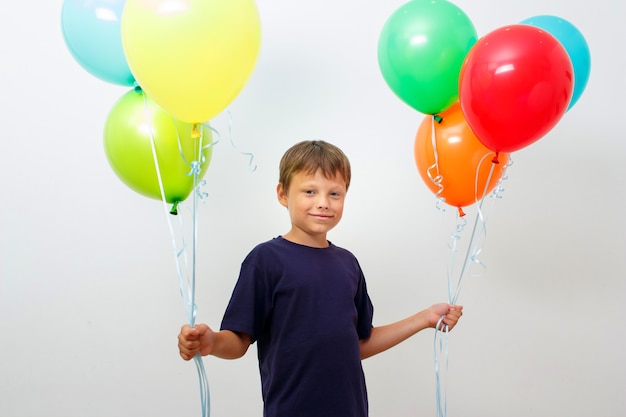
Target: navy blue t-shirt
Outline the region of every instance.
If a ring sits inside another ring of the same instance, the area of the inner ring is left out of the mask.
[[[297,244],[278,237],[254,247],[242,263],[240,275],[223,319],[221,328],[248,334],[257,344],[265,417],[366,417],[368,413],[367,394],[360,356],[359,340],[370,337],[372,325],[373,307],[367,292],[364,276],[356,258],[348,251],[331,244],[326,248],[315,248]]]

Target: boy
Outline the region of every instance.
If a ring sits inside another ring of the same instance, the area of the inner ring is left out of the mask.
[[[206,325],[183,326],[178,337],[180,356],[187,361],[197,354],[233,359],[244,355],[251,343],[257,342],[265,417],[366,417],[368,413],[367,395],[361,360],[388,349],[426,328],[434,328],[442,317],[444,325],[452,329],[462,315],[462,306],[437,304],[403,320],[382,327],[372,327],[373,307],[368,294],[363,273],[355,256],[327,240],[327,233],[341,221],[346,193],[350,184],[351,172],[349,161],[340,148],[323,141],[303,141],[288,149],[280,161],[277,195],[279,202],[288,209],[292,226],[288,233],[257,245],[243,261],[239,278],[223,318],[220,331],[215,332]]]

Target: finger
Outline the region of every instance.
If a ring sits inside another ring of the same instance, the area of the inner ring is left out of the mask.
[[[192,328],[185,331],[182,331],[179,335],[179,340],[193,341],[197,341],[200,337],[201,336],[199,332],[195,329]]]
[[[181,329],[180,334],[196,336],[198,336],[205,332],[208,327],[205,325],[200,324],[193,327],[191,327],[187,324],[186,324],[181,327]]]
[[[196,355],[192,355],[188,353],[182,352],[180,352],[180,354],[181,358],[187,361],[193,358]]]
[[[179,342],[179,348],[181,348],[187,351],[196,351],[198,350],[200,346],[200,342],[198,341],[189,341],[184,339],[180,341]]]
[[[462,314],[461,314],[457,312],[451,312],[446,315],[446,318],[451,320],[458,321]]]
[[[447,316],[452,316],[458,318],[462,316],[463,314],[462,310],[452,309],[447,313]]]
[[[444,317],[443,322],[444,323],[447,325],[452,326],[457,323],[457,322],[460,317],[460,315],[455,314],[451,312],[452,313],[449,313]]]
[[[188,360],[195,356],[198,350],[196,346],[196,348],[191,348],[187,346],[179,344],[179,352],[181,356],[183,359]]]

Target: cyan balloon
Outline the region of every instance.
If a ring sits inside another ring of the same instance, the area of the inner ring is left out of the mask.
[[[91,74],[107,82],[124,86],[133,86],[135,79],[129,68],[123,48],[121,36],[121,19],[126,0],[65,0],[62,9],[61,23],[65,42],[72,55],[79,64]]]
[[[539,15],[524,20],[520,23],[534,26],[543,29],[559,40],[567,52],[571,60],[574,72],[574,86],[572,98],[567,109],[568,110],[578,101],[586,86],[589,78],[591,61],[590,53],[588,45],[582,33],[570,22],[560,17],[549,15]]]

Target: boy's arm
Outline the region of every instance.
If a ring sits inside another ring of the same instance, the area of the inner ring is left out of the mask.
[[[182,327],[178,337],[178,344],[181,357],[186,360],[190,360],[199,352],[202,356],[211,355],[225,359],[234,359],[242,357],[246,352],[251,343],[251,337],[247,334],[235,332],[228,330],[223,330],[215,332],[205,324],[198,324],[192,328],[188,324]]]
[[[364,359],[373,356],[390,348],[404,341],[422,330],[435,327],[442,316],[444,316],[443,323],[448,326],[448,330],[454,328],[462,314],[462,306],[444,304],[436,304],[414,315],[390,324],[373,328],[368,339],[361,340],[360,344],[361,358]]]

